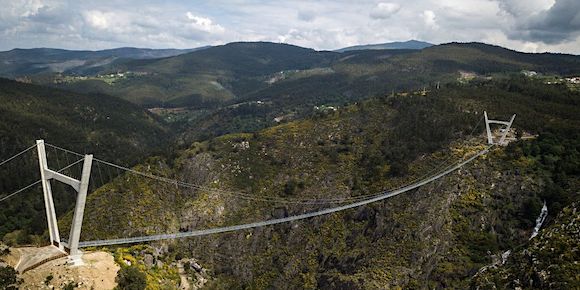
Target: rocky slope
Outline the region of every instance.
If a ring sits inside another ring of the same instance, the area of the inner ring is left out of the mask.
[[[291,215],[333,206],[308,203],[303,199],[352,199],[402,185],[480,150],[484,142],[482,126],[476,127],[480,108],[488,105],[493,108],[495,93],[500,93],[511,109],[520,110],[518,129],[543,130],[542,122],[566,132],[578,124],[564,106],[573,111],[576,95],[537,98],[538,111],[522,105],[532,100],[517,93],[489,85],[483,87],[453,88],[432,94],[376,98],[301,121],[292,122],[251,134],[233,134],[194,144],[174,159],[152,158],[136,170],[186,181],[202,188],[188,188],[128,174],[103,187],[88,199],[83,240],[166,233],[237,224]],[[577,199],[577,142],[573,135],[542,131],[538,139],[517,142],[505,148],[498,148],[451,175],[417,190],[375,204],[330,215],[287,224],[237,232],[152,244],[176,258],[195,258],[210,277],[205,286],[221,289],[263,289],[274,288],[306,289],[446,288],[464,289],[473,286],[472,277],[507,251],[527,243],[544,198],[553,215]],[[550,112],[550,108],[559,107],[559,117]],[[66,228],[70,216],[62,222]]]
[[[529,242],[515,249],[514,253],[503,263],[478,273],[473,281],[472,286],[477,289],[495,289],[499,288],[526,289],[578,289],[580,285],[580,216],[577,202],[562,210],[551,225],[541,231],[539,235],[535,237]]]

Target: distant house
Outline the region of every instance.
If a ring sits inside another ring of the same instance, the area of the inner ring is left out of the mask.
[[[520,72],[525,75],[527,77],[534,77],[538,75],[539,74],[535,71],[523,70]]]
[[[328,111],[337,111],[337,108],[333,106],[320,105],[322,106],[318,107],[320,106],[314,106],[314,110],[319,111],[325,112]]]

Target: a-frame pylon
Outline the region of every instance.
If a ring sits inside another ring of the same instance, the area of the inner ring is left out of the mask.
[[[84,210],[88,188],[92,163],[93,155],[85,155],[84,160],[81,180],[77,180],[68,176],[52,170],[48,167],[46,155],[45,145],[43,140],[37,140],[37,146],[42,185],[43,189],[45,205],[51,244],[56,246],[64,252],[65,248],[69,250],[70,263],[74,265],[78,265],[82,264],[81,253],[78,247],[81,233]],[[61,241],[54,205],[50,180],[54,179],[71,186],[78,192],[68,244]]]
[[[488,116],[486,111],[484,111],[484,115],[485,121],[488,144],[493,145],[493,144],[500,145],[505,145],[505,140],[514,120],[516,116],[516,114],[512,115],[510,121],[506,121],[492,120],[488,119]],[[501,134],[500,140],[496,143],[493,139],[492,133],[490,128],[490,124],[498,124],[506,126],[503,130],[504,130],[502,136]]]

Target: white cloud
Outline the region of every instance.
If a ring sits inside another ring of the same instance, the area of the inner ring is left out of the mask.
[[[188,1],[168,0],[150,0],[145,4],[136,4],[136,0],[119,1],[111,0],[88,1],[68,0],[0,0],[0,51],[18,47],[54,47],[80,49],[97,49],[127,46],[162,48],[168,47],[187,48],[205,45],[213,45],[236,41],[281,41],[317,49],[334,49],[351,45],[416,39],[437,43],[456,41],[484,41],[518,50],[537,51],[556,51],[580,53],[580,46],[577,10],[564,8],[574,6],[579,0],[419,0],[414,1],[392,0],[340,0],[248,1],[216,0],[192,3]]]
[[[314,11],[303,10],[299,10],[298,13],[298,19],[308,22],[309,22],[313,21],[316,17]]]
[[[430,10],[424,10],[421,15],[423,19],[424,24],[428,27],[432,29],[436,29],[439,27],[437,23],[436,22],[436,16],[434,12]]]
[[[284,34],[277,37],[277,42],[293,44],[306,47],[314,47],[326,49],[330,49],[343,46],[346,43],[356,43],[356,34],[340,29],[308,29],[300,30],[293,27]]]
[[[25,17],[36,15],[41,8],[45,7],[41,0],[26,0],[28,1],[23,1],[23,3],[21,3],[23,11],[20,16]]]
[[[88,25],[95,28],[104,30],[110,27],[112,21],[110,20],[114,19],[114,14],[112,13],[106,13],[96,10],[91,10],[93,11],[89,11],[84,14],[85,19]]]
[[[382,2],[377,4],[375,8],[370,12],[370,16],[373,18],[378,19],[385,19],[389,18],[394,14],[398,12],[401,8],[400,4],[394,3],[386,2]]]
[[[221,25],[217,24],[213,24],[212,20],[208,18],[193,15],[191,12],[186,12],[186,16],[191,22],[192,27],[199,30],[211,33],[223,33],[225,30]]]

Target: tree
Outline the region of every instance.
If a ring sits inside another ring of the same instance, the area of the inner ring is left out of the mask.
[[[140,290],[145,289],[146,285],[147,285],[146,280],[146,274],[138,269],[137,267],[133,266],[127,267],[122,267],[118,273],[116,278],[116,282],[118,283],[117,289],[130,290]]]
[[[17,273],[14,268],[10,267],[11,266],[7,266],[5,267],[0,267],[0,289],[12,290],[13,289],[18,289],[18,285],[21,281],[17,278]]]

